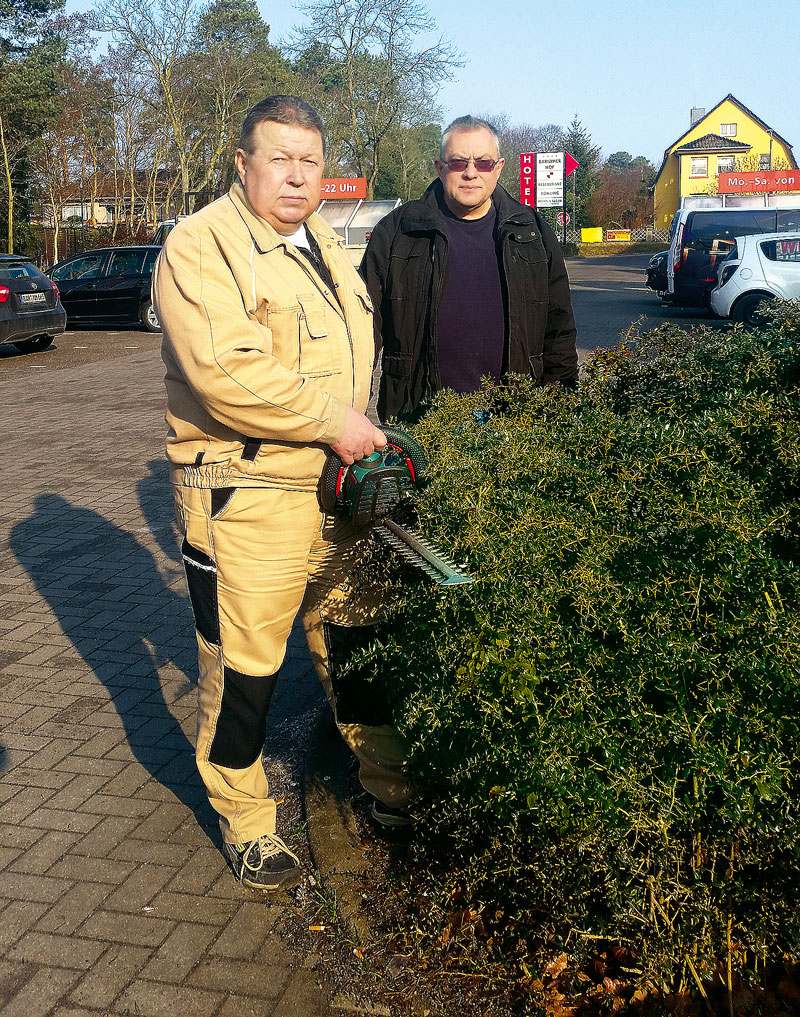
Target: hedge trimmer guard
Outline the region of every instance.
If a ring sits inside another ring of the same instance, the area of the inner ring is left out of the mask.
[[[410,563],[421,569],[440,585],[454,585],[474,582],[472,578],[457,570],[452,562],[419,533],[398,524],[390,515],[400,503],[411,496],[427,466],[423,450],[409,435],[397,428],[382,427],[388,443],[383,449],[347,467],[334,452],[328,456],[320,479],[319,490],[320,503],[324,511],[345,515],[357,526],[370,526],[374,535],[383,543],[399,553]]]

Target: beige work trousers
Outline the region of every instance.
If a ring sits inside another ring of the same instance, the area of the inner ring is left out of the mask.
[[[330,671],[326,626],[361,626],[374,624],[381,616],[377,595],[366,584],[353,581],[365,531],[356,531],[347,520],[322,514],[315,493],[260,487],[242,487],[211,490],[176,484],[174,489],[177,518],[185,538],[182,549],[197,631],[199,683],[196,760],[212,806],[218,812],[224,840],[238,844],[275,831],[276,803],[270,796],[262,761],[268,705],[294,620],[300,611],[313,662],[335,714],[337,707]],[[344,723],[337,717],[338,728],[359,761],[361,785],[385,804],[402,808],[411,796],[405,775],[405,744],[396,729],[388,724]]]

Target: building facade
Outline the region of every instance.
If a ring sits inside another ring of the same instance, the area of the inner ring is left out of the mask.
[[[708,112],[703,109],[692,109],[689,129],[667,148],[654,185],[654,224],[656,228],[668,227],[683,198],[692,194],[716,194],[717,176],[720,172],[745,169],[759,170],[797,168],[792,146],[773,129],[729,93],[724,99]]]

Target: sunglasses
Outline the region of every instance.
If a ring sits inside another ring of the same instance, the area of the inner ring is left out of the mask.
[[[500,160],[496,160],[483,158],[475,159],[453,158],[455,159],[445,160],[444,163],[450,172],[464,172],[471,161],[474,165],[477,172],[484,173],[491,172]]]

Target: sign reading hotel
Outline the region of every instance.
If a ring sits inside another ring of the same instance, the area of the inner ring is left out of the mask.
[[[520,202],[531,207],[535,207],[535,167],[536,153],[522,153],[520,156]]]
[[[535,176],[535,191],[536,199],[535,204],[537,208],[562,208],[564,201],[564,186],[565,152],[560,152],[536,153]]]
[[[326,200],[337,199],[366,199],[367,193],[367,180],[364,176],[356,178],[323,178],[321,189],[321,198]]]
[[[800,170],[778,170],[770,171],[723,172],[718,174],[718,190],[719,194],[728,193],[767,193],[800,191]]]

